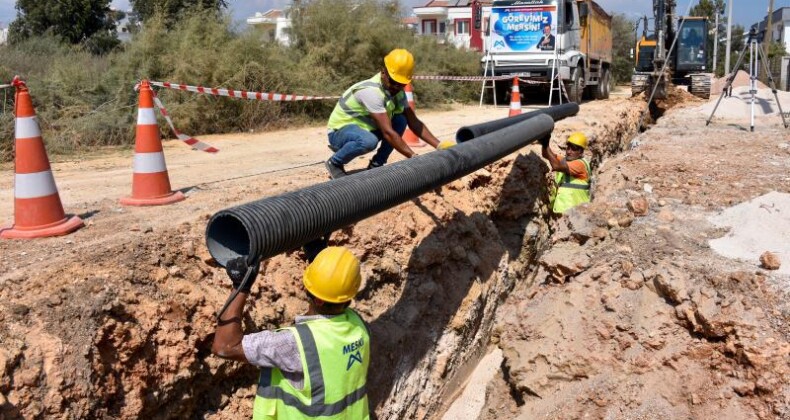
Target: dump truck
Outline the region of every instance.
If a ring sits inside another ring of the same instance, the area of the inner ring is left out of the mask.
[[[525,81],[542,82],[547,88],[552,81],[552,75],[558,75],[563,82],[570,102],[580,102],[583,96],[598,99],[609,98],[612,55],[611,17],[593,0],[493,0],[482,62],[483,74],[487,76],[513,76]],[[511,81],[497,81],[495,85],[495,94],[504,100]]]

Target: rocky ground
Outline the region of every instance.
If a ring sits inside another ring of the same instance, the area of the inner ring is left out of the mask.
[[[787,304],[789,277],[765,268],[756,256],[741,261],[724,258],[711,249],[710,241],[727,235],[728,228],[714,226],[709,219],[726,208],[772,192],[790,193],[788,133],[777,116],[759,118],[755,133],[748,132],[748,114],[726,120],[717,119],[706,129],[707,113],[699,112],[699,102],[689,101],[666,113],[653,128],[635,139],[631,150],[603,161],[595,183],[594,202],[555,222],[550,248],[541,257],[533,281],[520,283],[499,311],[494,342],[504,351],[503,372],[487,387],[488,400],[480,418],[635,419],[682,418],[707,419],[731,418],[746,419],[790,419],[790,308]],[[744,223],[780,210],[767,208],[743,215]],[[790,231],[764,231],[763,237],[790,237]],[[784,220],[790,219],[785,207]]]
[[[371,325],[374,346],[370,384],[371,404],[378,418],[436,418],[443,413],[487,351],[499,345],[503,355],[502,369],[488,385],[484,409],[470,418],[651,418],[666,417],[721,418],[780,417],[786,414],[788,351],[782,278],[757,267],[758,263],[731,261],[715,255],[706,242],[725,233],[707,221],[708,215],[776,188],[785,193],[790,183],[772,182],[787,178],[786,132],[765,120],[753,135],[724,120],[704,129],[704,116],[692,109],[702,103],[678,94],[658,124],[637,138],[636,147],[622,154],[636,136],[643,103],[638,99],[617,98],[583,104],[579,115],[558,123],[553,137],[556,148],[571,131],[583,130],[592,137],[592,157],[598,172],[594,203],[561,220],[551,220],[547,210],[549,172],[537,146],[531,146],[456,182],[333,234],[332,243],[347,246],[363,260],[364,288],[354,306]],[[325,181],[321,163],[328,155],[321,126],[280,132],[204,138],[223,150],[216,156],[205,156],[168,141],[166,151],[173,186],[187,191],[187,201],[163,208],[121,209],[116,200],[129,192],[130,155],[124,151],[53,163],[66,209],[80,213],[88,226],[66,237],[32,241],[0,241],[0,417],[240,418],[250,416],[257,371],[209,355],[215,314],[230,290],[224,272],[212,266],[204,244],[205,223],[213,211]],[[306,307],[299,283],[306,263],[296,250],[267,261],[253,291],[244,326],[252,331],[287,324]],[[505,116],[505,108],[458,107],[446,112],[424,113],[427,124],[444,139],[460,126]],[[0,191],[11,198],[12,167],[5,166]],[[0,217],[8,219],[13,213],[11,199],[0,202]]]

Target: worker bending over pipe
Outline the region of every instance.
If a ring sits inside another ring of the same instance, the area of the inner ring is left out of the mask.
[[[414,110],[409,106],[404,89],[411,81],[414,68],[414,59],[411,53],[404,49],[394,49],[384,59],[384,65],[380,72],[369,79],[356,83],[344,92],[335,107],[328,121],[328,137],[330,149],[335,152],[325,164],[331,178],[335,179],[347,175],[344,166],[357,157],[374,150],[380,141],[380,146],[368,165],[368,169],[379,167],[386,163],[393,149],[411,159],[415,154],[402,138],[407,126],[419,137],[435,148],[450,148],[454,143],[450,141],[440,142],[417,116]]]

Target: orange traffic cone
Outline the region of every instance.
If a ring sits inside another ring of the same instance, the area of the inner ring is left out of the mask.
[[[7,238],[27,239],[63,235],[73,232],[83,226],[83,222],[77,215],[69,218],[65,215],[40,131],[35,111],[26,85],[16,77],[13,83],[16,89],[15,104],[15,150],[14,225],[0,230],[0,237]]]
[[[420,139],[407,127],[402,137],[405,143],[410,147],[415,148],[422,147],[426,146],[426,143]],[[407,84],[404,90],[406,94],[407,100],[410,107],[414,110],[416,110],[415,103],[413,97],[413,89],[411,84]]]
[[[508,116],[511,117],[516,115],[520,115],[522,113],[521,108],[521,103],[518,77],[513,79],[513,84],[511,96],[511,100],[509,114]]]
[[[147,206],[171,204],[186,199],[182,192],[172,192],[167,170],[154,108],[153,93],[147,80],[143,80],[140,85],[138,113],[136,132],[135,152],[133,166],[133,181],[131,197],[125,197],[120,200],[121,204],[131,206]]]

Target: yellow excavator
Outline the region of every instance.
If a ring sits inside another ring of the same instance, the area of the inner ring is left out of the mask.
[[[655,88],[654,99],[664,99],[667,95],[667,83],[688,86],[689,92],[698,97],[706,99],[710,98],[711,76],[707,68],[707,51],[708,19],[703,17],[682,17],[678,19],[676,31],[674,23],[675,0],[653,0],[654,22],[653,32],[649,31],[649,19],[645,16],[643,20],[643,31],[641,39],[637,40],[634,57],[634,71],[632,77],[632,97],[645,92],[648,98]],[[667,63],[666,74],[660,73]]]

